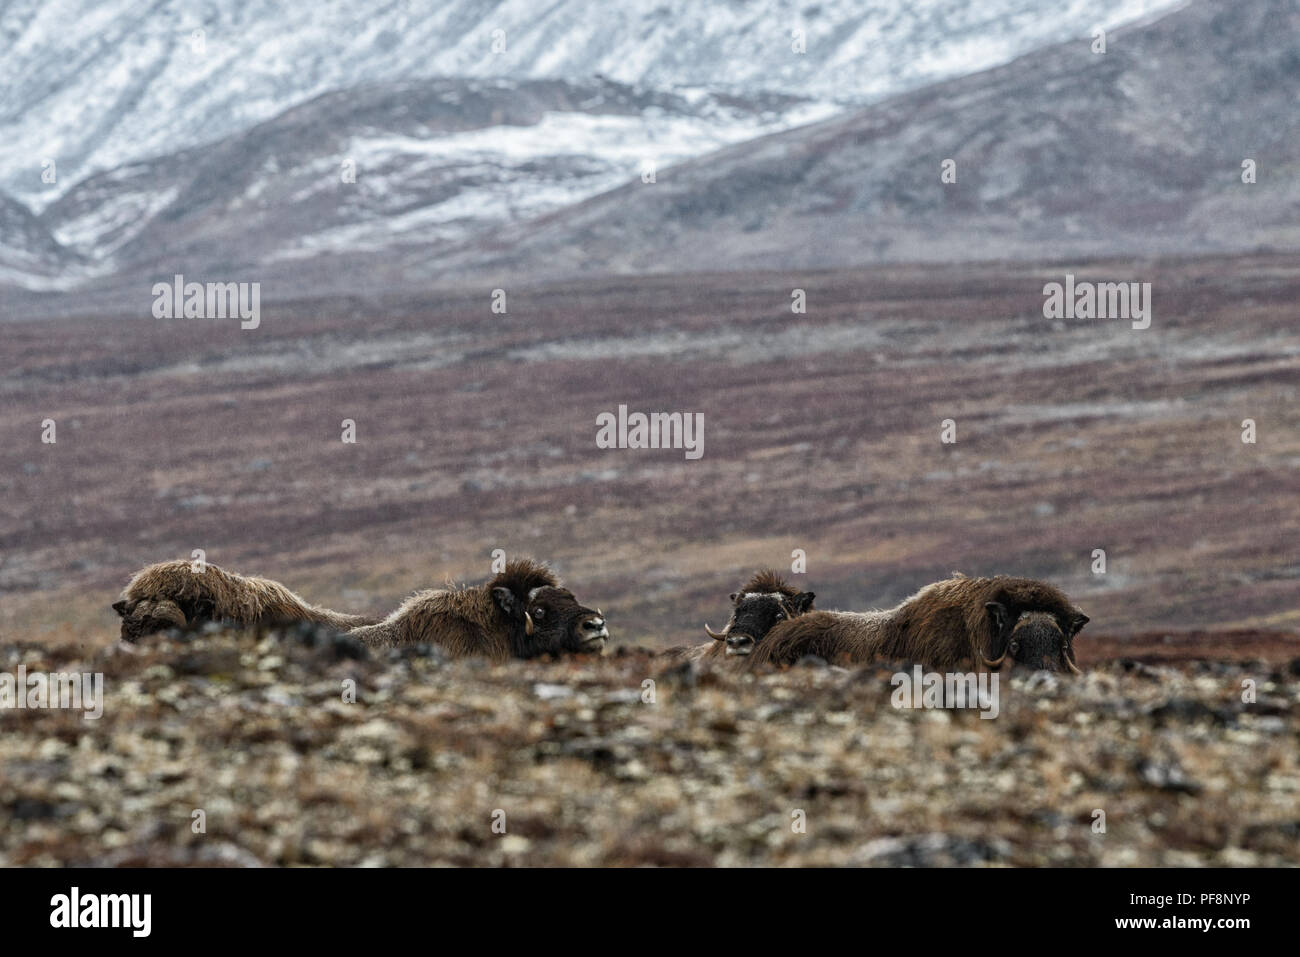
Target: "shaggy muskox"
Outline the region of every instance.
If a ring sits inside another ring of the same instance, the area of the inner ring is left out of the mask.
[[[748,654],[759,640],[775,625],[803,614],[812,608],[815,594],[811,592],[802,592],[790,585],[776,571],[764,569],[756,572],[738,591],[731,594],[732,610],[728,621],[722,632],[715,632],[705,623],[705,631],[714,641],[696,646],[671,649],[664,653],[671,658],[695,660]]]
[[[485,584],[419,592],[407,599],[396,611],[377,624],[352,629],[349,634],[374,647],[427,643],[440,646],[455,656],[482,656],[497,660],[579,652],[600,653],[609,636],[603,613],[580,605],[549,568],[526,558],[508,562],[504,570]]]
[[[282,625],[298,622],[318,623],[343,631],[377,621],[375,617],[341,614],[306,602],[282,584],[273,580],[236,574],[206,563],[199,572],[187,561],[170,561],[147,566],[135,574],[112,607],[121,617],[121,638],[133,642],[143,636],[171,628],[190,629],[208,621],[228,622],[241,627]]]
[[[852,663],[883,659],[915,662],[937,670],[955,670],[961,667],[996,669],[1007,661],[1041,669],[1079,673],[1071,642],[1089,619],[1059,590],[1045,582],[1015,577],[971,578],[959,575],[926,586],[891,610],[864,613],[816,611],[776,624],[754,647],[746,666],[768,663],[791,663],[812,654],[833,662]]]

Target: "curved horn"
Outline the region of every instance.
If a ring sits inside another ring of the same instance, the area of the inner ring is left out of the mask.
[[[712,638],[716,640],[724,640],[727,638],[730,628],[730,624],[721,632],[714,632],[707,623],[704,626],[706,633]]]
[[[534,623],[532,617],[525,610],[525,631],[526,635],[531,636],[534,634]]]
[[[1068,668],[1074,675],[1081,676],[1083,673],[1075,664],[1071,659],[1068,649],[1063,651],[1063,657]]]
[[[981,652],[980,656],[985,666],[991,670],[995,670],[999,668],[1005,659],[1007,652],[1005,652],[998,658],[992,661]]]

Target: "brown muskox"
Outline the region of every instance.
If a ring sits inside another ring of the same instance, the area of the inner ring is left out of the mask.
[[[195,565],[185,561],[169,561],[145,567],[135,574],[112,607],[121,617],[121,638],[133,642],[146,635],[172,628],[191,629],[207,621],[227,622],[240,627],[283,625],[298,622],[318,623],[342,631],[377,621],[375,617],[341,614],[306,602],[282,584],[273,580],[236,574],[212,564]]]
[[[1034,668],[1079,673],[1071,642],[1089,620],[1060,590],[1044,582],[1015,577],[970,578],[957,574],[952,578],[932,583],[890,610],[861,613],[817,611],[774,625],[746,662],[750,667],[766,663],[789,664],[811,654],[839,664],[885,660],[915,662],[937,670],[956,670],[962,667],[998,669],[1006,660]]]
[[[696,646],[671,649],[664,653],[671,658],[695,660],[749,654],[757,643],[775,625],[803,614],[813,608],[814,592],[802,592],[790,585],[775,570],[763,569],[756,572],[738,591],[731,594],[732,610],[728,621],[722,632],[715,632],[705,623],[705,631],[714,641]]]
[[[497,660],[583,652],[601,653],[609,636],[603,613],[580,605],[549,568],[526,558],[508,562],[504,570],[483,585],[422,591],[408,598],[396,611],[377,624],[353,629],[348,633],[375,648],[424,643],[440,646],[454,656],[482,656]]]

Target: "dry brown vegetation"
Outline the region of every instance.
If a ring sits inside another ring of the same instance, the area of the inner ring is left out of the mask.
[[[807,586],[825,608],[887,607],[952,571],[1037,577],[1059,585],[1092,620],[1079,645],[1085,661],[1092,635],[1232,627],[1291,630],[1299,628],[1300,454],[1300,331],[1294,322],[1300,274],[1293,258],[1261,256],[1198,261],[908,269],[619,280],[511,291],[509,315],[491,316],[484,294],[383,303],[267,304],[258,331],[218,322],[93,318],[7,324],[5,346],[11,365],[0,387],[0,636],[108,638],[117,627],[108,606],[132,569],[203,547],[209,560],[234,568],[274,569],[310,602],[383,616],[416,588],[487,577],[491,548],[548,559],[584,600],[607,612],[614,640],[663,645],[699,642],[703,622],[724,616],[737,579],[760,564],[786,568],[792,548],[808,551]],[[1146,332],[1108,321],[1049,322],[1042,318],[1042,285],[1070,269],[1082,279],[1139,276],[1154,283],[1154,322]],[[705,412],[705,457],[688,463],[678,451],[623,452],[595,449],[595,415],[618,406]],[[809,314],[791,316],[789,289],[808,289]],[[1091,575],[1091,549],[1107,548],[1108,575]],[[957,445],[939,444],[942,418],[958,421]],[[40,444],[40,421],[58,421],[58,445]],[[1240,421],[1257,420],[1259,443],[1241,444]],[[342,419],[357,421],[357,445],[339,442]]]
[[[982,721],[974,711],[904,711],[891,707],[890,668],[840,669],[807,666],[749,677],[711,666],[665,665],[643,653],[547,662],[443,661],[413,649],[369,655],[355,642],[305,631],[265,634],[212,631],[197,636],[106,648],[85,656],[28,644],[0,647],[0,668],[103,670],[109,691],[101,720],[55,711],[16,711],[0,716],[0,864],[181,865],[587,865],[1290,864],[1300,848],[1300,657],[1280,666],[1252,663],[1167,667],[1114,661],[1077,680],[1036,673],[1016,675],[1003,690],[1000,717]],[[1242,703],[1242,679],[1257,681],[1257,701]],[[346,679],[357,681],[357,703],[341,700]],[[190,829],[195,808],[206,813],[206,834]],[[806,813],[806,834],[791,831],[796,809]],[[1091,829],[1097,808],[1106,812],[1106,833]],[[505,811],[506,833],[491,830],[496,810]],[[643,701],[645,680],[655,679],[655,703]]]

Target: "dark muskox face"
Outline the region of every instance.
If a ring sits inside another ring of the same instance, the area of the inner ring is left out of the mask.
[[[1024,611],[1014,618],[1001,603],[991,602],[986,605],[992,619],[995,637],[992,657],[985,660],[987,666],[997,668],[1008,656],[1016,664],[1031,668],[1059,672],[1081,673],[1076,664],[1072,642],[1089,618],[1078,611],[1064,619],[1045,611]]]
[[[712,639],[726,641],[726,656],[751,654],[758,642],[778,623],[802,614],[811,608],[816,594],[809,591],[792,596],[779,592],[740,592],[729,596],[734,606],[729,621],[722,632],[713,632],[706,623],[705,629]]]
[[[533,637],[552,653],[573,652],[602,652],[609,637],[605,618],[599,609],[591,609],[579,604],[573,594],[567,589],[547,586],[535,589],[530,593],[527,613],[533,624]]]
[[[122,619],[120,636],[123,641],[135,642],[142,637],[171,629],[190,629],[212,619],[214,608],[211,600],[201,599],[178,602],[167,598],[138,598],[118,600],[112,606]]]
[[[522,646],[527,657],[545,654],[556,655],[568,653],[601,653],[610,637],[602,611],[582,606],[567,588],[544,586],[531,590],[525,605],[506,595],[498,595],[498,602],[507,607],[507,613],[522,618]]]

